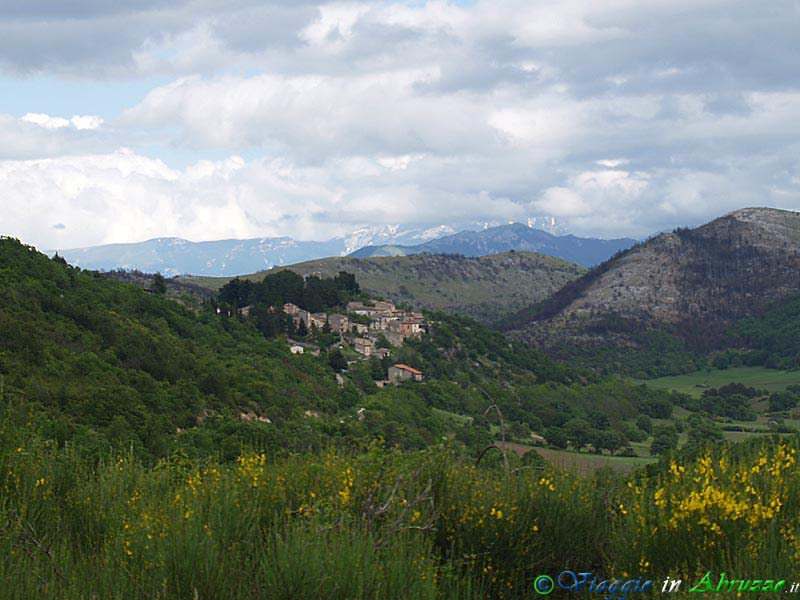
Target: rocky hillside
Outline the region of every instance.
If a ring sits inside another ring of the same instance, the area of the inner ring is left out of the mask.
[[[572,281],[585,272],[580,266],[555,258],[529,252],[509,252],[484,257],[470,258],[454,255],[437,255],[425,254],[401,257],[380,257],[363,259],[347,257],[316,260],[285,267],[304,275],[317,273],[323,276],[333,276],[344,270],[354,274],[362,289],[372,294],[380,295],[392,301],[408,303],[421,308],[436,309],[472,316],[486,322],[493,322],[533,303],[541,301],[568,282]],[[180,280],[218,289],[230,279],[224,278],[187,277]],[[243,277],[252,280],[262,280],[266,271]]]
[[[370,246],[359,249],[349,256],[360,258],[387,256],[402,256],[425,253],[438,254],[460,254],[466,256],[482,256],[514,250],[540,253],[559,258],[587,267],[591,267],[607,259],[615,253],[633,245],[635,240],[628,238],[605,240],[606,239],[584,238],[568,235],[559,236],[518,223],[514,223],[493,227],[478,231],[465,231],[445,236],[413,246],[392,245]]]
[[[695,229],[683,229],[659,235],[612,258],[564,287],[546,301],[519,313],[506,322],[506,328],[516,336],[543,346],[623,344],[635,345],[636,334],[647,328],[662,327],[683,339],[690,348],[708,350],[719,344],[721,332],[737,319],[761,314],[772,303],[800,290],[800,213],[764,208],[748,208],[733,212]]]

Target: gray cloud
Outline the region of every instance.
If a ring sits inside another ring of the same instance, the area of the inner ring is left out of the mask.
[[[126,229],[108,225],[94,236],[104,242],[178,232],[196,238],[287,230],[302,238],[363,223],[411,222],[433,224],[456,219],[522,219],[529,214],[554,214],[578,234],[641,236],[677,225],[694,224],[745,204],[800,208],[800,9],[795,1],[779,0],[763,6],[742,0],[577,1],[484,0],[465,6],[448,3],[250,1],[232,4],[220,1],[107,3],[38,1],[0,8],[0,65],[6,72],[95,79],[170,79],[96,131],[47,130],[11,117],[0,117],[0,159],[39,159],[33,172],[19,166],[0,183],[7,197],[24,189],[31,172],[48,173],[40,202],[67,207],[64,214],[129,213]],[[154,167],[154,147],[171,147],[195,157],[245,154],[249,159],[225,176],[225,160],[184,169]],[[79,222],[57,217],[66,227],[55,234],[76,241],[87,230]],[[159,221],[149,220],[138,203],[158,197]],[[205,167],[217,174],[200,185],[193,172]],[[90,181],[76,197],[64,181]],[[107,169],[93,169],[98,156],[105,157]],[[132,147],[132,153],[116,153],[118,146]]]
[[[64,20],[87,19],[123,14],[128,14],[165,6],[177,3],[167,0],[27,0],[23,2],[3,2],[0,6],[0,19],[29,19]]]

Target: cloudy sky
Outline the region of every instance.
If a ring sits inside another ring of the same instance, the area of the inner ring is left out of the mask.
[[[636,237],[679,225],[696,224],[742,205],[800,209],[800,9],[799,1],[642,0],[528,0],[377,2],[170,0],[0,0],[0,232],[49,249],[177,236],[195,240],[282,235],[322,240],[363,225],[525,220],[529,216],[553,215],[566,230],[580,235]]]

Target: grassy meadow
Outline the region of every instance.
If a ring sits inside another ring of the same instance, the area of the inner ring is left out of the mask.
[[[800,385],[800,370],[783,371],[761,367],[732,367],[727,369],[721,369],[701,370],[685,374],[638,381],[654,388],[674,391],[689,394],[698,398],[707,388],[718,388],[730,383],[741,383],[747,386],[765,390],[769,392],[785,390],[790,385]]]
[[[597,470],[606,468],[623,473],[629,473],[638,468],[654,463],[657,459],[649,456],[645,444],[639,444],[643,447],[640,452],[637,448],[637,456],[629,457],[625,456],[603,455],[547,448],[537,448],[536,451],[555,468],[591,477]],[[635,448],[636,444],[630,444]]]

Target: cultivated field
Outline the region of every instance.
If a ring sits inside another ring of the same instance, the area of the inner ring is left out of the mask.
[[[655,388],[672,390],[696,396],[700,396],[705,389],[718,387],[731,383],[741,383],[748,386],[772,392],[785,390],[789,385],[800,385],[800,370],[786,371],[773,370],[760,367],[736,367],[722,370],[718,369],[704,370],[686,374],[639,381]]]

